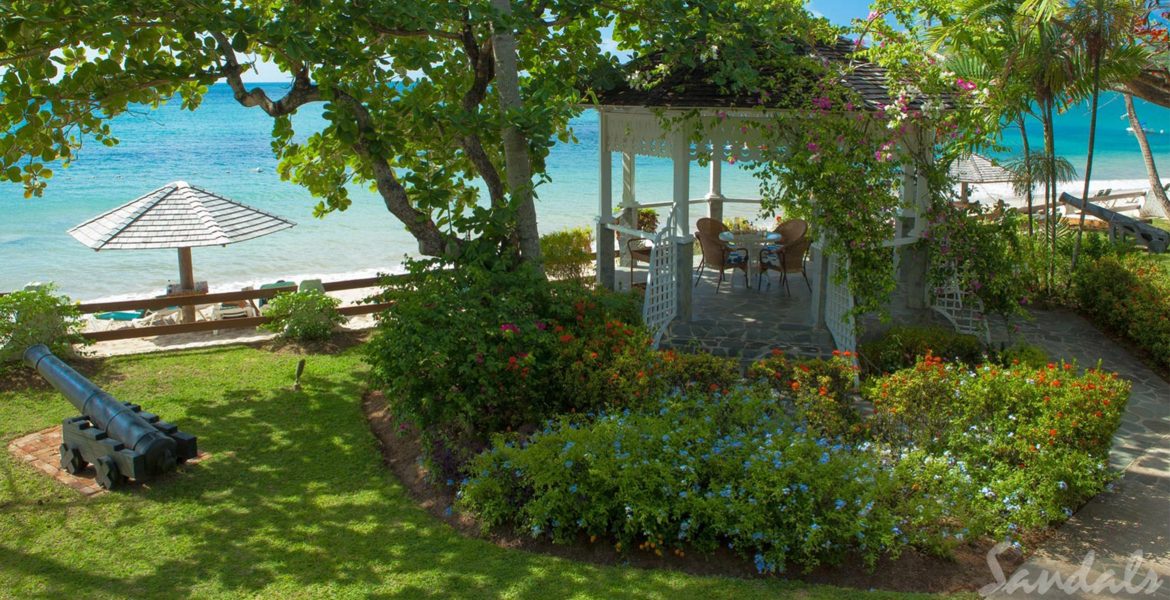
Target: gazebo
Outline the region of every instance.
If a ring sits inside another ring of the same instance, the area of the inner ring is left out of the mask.
[[[672,73],[650,90],[619,85],[598,94],[596,108],[600,116],[599,196],[596,268],[599,285],[615,290],[615,234],[646,236],[633,228],[640,204],[635,194],[636,156],[669,158],[674,165],[667,226],[652,236],[653,248],[648,272],[644,316],[658,340],[675,319],[687,322],[692,317],[692,271],[694,252],[691,206],[705,206],[705,216],[722,220],[724,202],[759,202],[755,199],[725,198],[722,189],[722,164],[729,156],[743,162],[761,158],[757,149],[762,143],[753,124],[766,123],[791,111],[807,110],[810,98],[791,99],[790,90],[769,90],[768,97],[784,100],[761,104],[760,94],[725,94],[713,83],[701,65],[686,72]],[[890,232],[891,259],[898,265],[900,293],[909,309],[927,308],[926,252],[910,245],[920,237],[922,223],[918,217],[929,201],[926,179],[915,174],[912,162],[906,159],[901,187],[904,208]],[[821,238],[814,242],[809,271],[813,284],[810,321],[816,327],[829,329],[838,349],[856,350],[856,326],[850,315],[854,302],[847,281],[838,281],[839,258],[825,253]],[[853,58],[854,42],[842,38],[837,44],[809,50],[820,60],[849,63],[850,67],[842,82],[864,101],[858,112],[873,112],[891,103],[882,68]],[[698,160],[709,161],[709,186],[704,195],[696,197],[689,185],[691,162]],[[621,153],[620,215],[615,217],[612,165],[614,152]],[[904,136],[902,147],[906,153],[915,151],[911,135]],[[703,132],[697,141],[695,131]]]

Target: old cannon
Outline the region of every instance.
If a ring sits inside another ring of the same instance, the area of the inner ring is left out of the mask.
[[[27,349],[23,356],[25,364],[36,371],[68,399],[83,415],[65,419],[62,425],[61,468],[72,474],[80,473],[89,463],[95,466],[97,484],[106,489],[114,489],[127,478],[143,481],[171,470],[197,454],[197,437],[179,431],[175,425],[161,421],[156,415],[144,412],[135,404],[120,402],[99,388],[58,358],[45,345],[36,345]]]

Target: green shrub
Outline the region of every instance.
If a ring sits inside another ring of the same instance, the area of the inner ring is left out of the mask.
[[[977,337],[956,332],[951,329],[935,326],[894,326],[876,339],[862,343],[858,350],[862,364],[870,374],[888,373],[913,366],[919,358],[929,353],[947,360],[972,365],[982,362],[984,349]]]
[[[654,209],[648,208],[644,208],[638,210],[636,228],[642,231],[655,232],[658,230],[659,218],[658,214]]]
[[[490,433],[530,428],[559,413],[636,405],[650,395],[647,384],[652,377],[649,335],[639,324],[640,314],[635,297],[588,289],[574,282],[550,283],[527,268],[507,273],[467,268],[449,271],[428,271],[387,288],[384,299],[395,303],[381,318],[377,333],[366,347],[374,381],[385,389],[392,415],[420,430],[428,462],[448,477],[474,452],[486,444]]]
[[[998,362],[1004,366],[1008,366],[1021,365],[1034,368],[1044,367],[1049,361],[1049,356],[1046,350],[1039,346],[1023,342],[1019,342],[1002,350],[998,354]]]
[[[611,413],[586,422],[562,418],[523,443],[515,436],[498,436],[491,449],[475,458],[459,493],[461,506],[476,514],[487,526],[506,525],[562,543],[575,543],[581,536],[615,542],[617,550],[680,554],[693,549],[708,552],[725,545],[753,563],[760,572],[782,572],[790,565],[806,567],[860,555],[870,566],[882,554],[895,554],[908,544],[943,552],[964,538],[955,522],[977,522],[963,512],[975,490],[953,462],[913,454],[905,461],[883,456],[869,446],[857,447],[808,435],[792,424],[765,387],[715,394],[668,395],[654,410]]]
[[[1170,367],[1170,276],[1165,267],[1146,255],[1131,254],[1122,256],[1105,256],[1095,261],[1083,263],[1074,277],[1074,292],[1079,309],[1090,317],[1097,326],[1125,337],[1148,352],[1164,368]]]
[[[741,378],[739,361],[735,359],[715,356],[706,352],[677,352],[673,350],[668,350],[661,353],[657,365],[656,373],[665,389],[696,390],[711,392],[727,390],[737,384]]]
[[[282,338],[301,342],[322,341],[331,338],[334,327],[346,321],[337,309],[341,301],[318,290],[307,290],[295,292],[278,294],[266,305],[265,314],[271,321],[260,326],[265,329],[276,333]]]
[[[742,217],[723,218],[723,224],[728,230],[735,231],[750,231],[754,229],[753,225],[749,219]]]
[[[1039,369],[1021,365],[1008,368],[987,364],[972,368],[943,362],[929,355],[912,368],[875,379],[866,387],[866,395],[874,404],[873,432],[881,442],[920,448],[934,455],[961,457],[981,488],[981,497],[993,501],[995,512],[1000,515],[999,534],[1008,534],[1015,528],[1038,527],[1062,520],[1077,506],[1100,491],[1113,475],[1107,471],[1108,452],[1128,397],[1129,383],[1112,374],[1092,369],[1079,373],[1073,364],[1050,364]]]
[[[593,233],[591,229],[584,227],[565,229],[541,236],[540,240],[544,266],[549,277],[553,279],[568,279],[581,280],[585,278],[594,256],[592,249]]]
[[[771,357],[752,363],[748,372],[750,378],[766,382],[785,398],[792,400],[795,418],[806,426],[811,434],[833,437],[858,433],[859,416],[853,406],[853,390],[856,372],[850,352],[835,352],[831,360],[815,359],[791,362],[780,352],[774,351]]]
[[[54,286],[48,285],[11,293],[0,297],[0,365],[20,360],[28,347],[37,344],[46,344],[55,354],[69,353],[72,344],[87,343],[81,336],[82,324],[76,307],[66,296],[54,294]]]

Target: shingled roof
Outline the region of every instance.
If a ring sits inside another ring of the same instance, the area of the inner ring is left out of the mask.
[[[70,229],[68,233],[93,250],[126,249],[176,248],[226,245],[259,237],[295,226],[293,222],[239,203],[180,181],[171,183]]]
[[[983,156],[973,153],[955,160],[949,167],[949,173],[959,181],[967,183],[997,183],[1010,182],[1014,180],[1012,173],[997,165],[991,160]]]
[[[778,65],[757,65],[756,69],[765,80],[782,81],[782,88],[732,92],[713,82],[711,70],[704,63],[694,67],[677,69],[648,89],[635,88],[624,82],[598,91],[598,104],[608,106],[634,106],[680,108],[746,108],[797,109],[809,107],[815,78],[801,76],[800,72],[785,76]],[[839,37],[835,44],[803,49],[808,55],[845,68],[841,83],[858,95],[865,108],[877,109],[893,102],[886,84],[886,69],[855,56],[856,42]],[[661,53],[646,55],[622,65],[626,83],[635,74],[655,68],[661,62]],[[920,102],[913,101],[910,106],[920,108]]]

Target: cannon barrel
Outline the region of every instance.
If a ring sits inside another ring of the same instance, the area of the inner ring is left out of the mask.
[[[145,457],[145,469],[151,475],[160,474],[173,468],[177,461],[176,456],[177,444],[173,439],[145,420],[138,412],[109,395],[58,358],[46,346],[38,344],[27,349],[23,356],[25,364],[33,369],[68,399],[70,403],[96,426],[104,430],[112,438]]]

